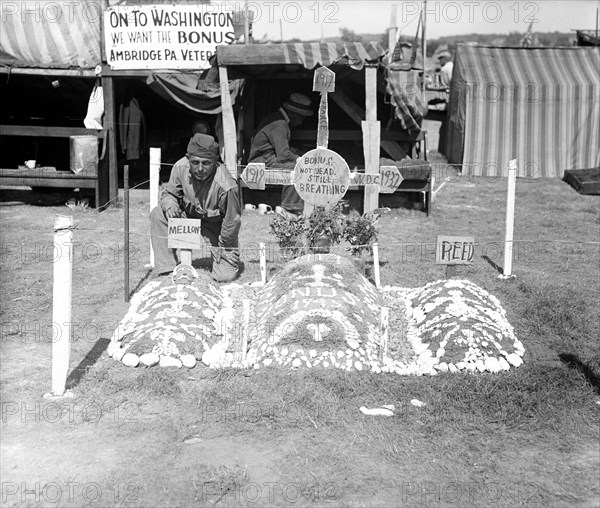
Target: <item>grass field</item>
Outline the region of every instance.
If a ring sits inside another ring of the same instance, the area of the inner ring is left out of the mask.
[[[506,180],[454,178],[439,192],[431,217],[417,210],[395,209],[380,219],[381,283],[412,288],[443,277],[443,268],[434,264],[434,246],[437,234],[474,235],[477,245],[474,265],[459,269],[459,274],[498,297],[525,348],[524,366],[502,374],[440,374],[434,377],[409,377],[361,372],[265,370],[260,371],[131,369],[109,358],[103,350],[127,307],[123,300],[123,210],[75,212],[73,296],[74,337],[69,382],[74,398],[56,402],[42,399],[51,382],[52,230],[55,215],[71,213],[65,206],[31,206],[5,194],[0,204],[2,313],[2,463],[2,504],[9,506],[599,506],[600,502],[600,246],[600,199],[581,195],[557,179],[517,183],[514,280],[497,279],[502,260]],[[268,234],[269,217],[244,212],[241,239],[245,269],[240,282],[259,280],[257,241],[274,242]],[[131,288],[144,284],[149,249],[147,203],[136,203],[131,209],[132,249]],[[357,408],[396,404],[395,417],[368,417]],[[268,249],[270,275],[282,266],[275,247]],[[410,405],[411,398],[425,402],[423,408]]]

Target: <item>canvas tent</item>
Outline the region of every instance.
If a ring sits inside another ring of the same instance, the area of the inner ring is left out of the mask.
[[[142,144],[178,150],[178,142],[189,130],[199,114],[216,116],[221,110],[221,95],[218,83],[204,82],[199,69],[113,69],[106,63],[104,41],[101,36],[101,23],[109,2],[94,4],[89,3],[68,5],[49,1],[34,2],[27,0],[19,4],[5,3],[1,4],[2,26],[0,33],[0,71],[5,77],[0,84],[0,148],[3,152],[3,166],[0,170],[0,185],[28,185],[37,187],[96,188],[96,206],[102,206],[117,197],[120,171],[125,160],[118,142],[122,124],[119,118],[119,105],[127,104],[130,97],[138,98],[146,117],[147,134]],[[76,175],[69,171],[69,137],[91,135],[100,138],[100,159],[97,171]],[[102,84],[104,109],[103,130],[85,130],[83,121],[94,84]],[[240,92],[243,81],[230,82],[232,102]],[[23,165],[23,159],[36,159],[41,167],[28,171]],[[199,2],[187,8],[199,8],[205,4]],[[143,159],[138,167],[143,171]]]
[[[600,166],[600,79],[600,48],[505,48],[459,45],[456,52],[449,105],[446,155],[450,163],[462,164],[464,173],[479,176],[507,176],[509,159],[517,159],[519,163],[519,176],[532,178],[547,177],[562,177],[565,170]]]

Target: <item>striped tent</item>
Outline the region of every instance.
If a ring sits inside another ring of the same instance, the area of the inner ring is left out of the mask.
[[[518,176],[530,178],[547,177],[562,177],[565,170],[600,166],[600,48],[506,48],[459,45],[456,54],[450,96],[446,152],[449,162],[462,164],[464,173],[479,176],[507,176],[509,159],[518,159]]]
[[[100,4],[75,2],[67,3],[40,1],[25,1],[21,2],[1,2],[2,25],[0,31],[0,65],[13,67],[52,68],[79,68],[86,69],[93,68],[101,63],[100,22],[102,15]]]

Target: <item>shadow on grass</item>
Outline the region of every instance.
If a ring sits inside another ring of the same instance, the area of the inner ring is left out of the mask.
[[[137,293],[144,283],[147,282],[150,277],[152,273],[152,269],[149,269],[145,275],[138,283],[135,288],[133,288],[130,292],[128,296],[130,301],[135,292],[136,293]]]
[[[579,371],[584,375],[586,380],[591,386],[595,388],[596,392],[600,395],[600,378],[589,365],[582,362],[576,355],[569,353],[562,353],[558,355],[562,362],[569,367],[575,369]]]
[[[71,389],[77,386],[85,375],[89,368],[93,366],[103,354],[110,342],[110,339],[104,338],[100,338],[79,364],[73,370],[69,375],[66,382],[66,388]]]
[[[486,255],[483,255],[482,258],[486,261],[496,270],[501,274],[503,273],[503,269],[490,258]]]

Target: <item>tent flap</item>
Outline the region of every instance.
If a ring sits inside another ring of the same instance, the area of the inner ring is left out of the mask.
[[[146,82],[153,91],[170,102],[174,102],[192,111],[203,114],[217,114],[221,112],[221,96],[219,83],[210,82],[201,79],[199,73],[180,73],[163,74],[152,73],[148,78]],[[244,80],[238,79],[229,81],[229,88],[233,105],[242,91]]]
[[[13,13],[10,7],[18,4],[7,2],[2,4],[2,29],[0,29],[0,65],[37,68],[69,68],[92,69],[101,63],[100,24],[101,15],[98,9],[91,14],[87,4],[73,2],[68,10],[64,9],[57,3],[39,4],[32,5],[30,11],[21,12],[19,8]],[[42,15],[45,21],[40,23]],[[20,4],[22,10],[24,4]]]

